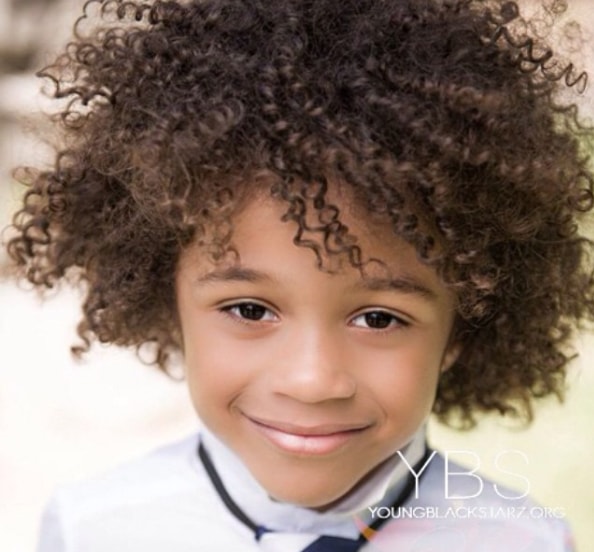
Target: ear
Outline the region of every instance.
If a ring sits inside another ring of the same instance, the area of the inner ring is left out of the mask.
[[[443,373],[450,369],[459,357],[462,350],[462,344],[458,342],[454,342],[449,344],[444,353],[441,364],[440,372]]]

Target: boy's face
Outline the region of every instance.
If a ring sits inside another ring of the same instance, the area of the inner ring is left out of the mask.
[[[453,363],[456,353],[448,342],[454,318],[454,299],[432,270],[419,262],[412,247],[390,234],[386,228],[364,226],[355,220],[343,201],[341,219],[359,239],[364,256],[382,259],[389,271],[376,265],[365,278],[351,266],[343,266],[338,273],[330,274],[317,269],[312,251],[292,244],[296,227],[280,220],[285,207],[268,198],[251,201],[234,220],[233,243],[241,259],[235,263],[215,264],[197,246],[188,248],[181,256],[176,281],[178,311],[184,342],[184,353],[191,396],[201,420],[238,455],[260,484],[276,499],[314,508],[322,508],[350,492],[367,474],[406,445],[431,411],[439,374]]]

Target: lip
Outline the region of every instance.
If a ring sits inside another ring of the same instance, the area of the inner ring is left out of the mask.
[[[244,416],[256,431],[266,438],[271,444],[285,452],[300,455],[327,455],[337,451],[359,437],[372,424],[366,423],[345,424],[341,423],[326,423],[304,426],[283,422],[258,419],[244,414]]]

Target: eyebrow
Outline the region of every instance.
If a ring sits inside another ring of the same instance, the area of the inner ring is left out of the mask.
[[[265,282],[272,282],[272,278],[265,273],[257,270],[236,266],[218,269],[209,272],[195,279],[197,284],[206,284],[220,282],[248,282],[252,283]]]
[[[396,291],[408,294],[417,295],[429,300],[434,301],[438,298],[436,292],[428,286],[421,282],[417,279],[407,275],[385,278],[375,277],[366,277],[356,284],[355,287],[373,291]]]
[[[407,294],[417,295],[425,299],[433,301],[437,300],[437,295],[435,291],[417,279],[407,275],[401,276],[384,278],[380,277],[365,277],[353,286],[356,289],[360,289],[374,291],[395,291]],[[237,266],[224,268],[216,269],[201,276],[196,279],[196,284],[201,285],[222,282],[272,283],[274,279],[266,273],[253,269]]]

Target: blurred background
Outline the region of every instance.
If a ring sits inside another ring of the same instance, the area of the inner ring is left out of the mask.
[[[75,290],[63,289],[43,302],[24,285],[0,280],[0,552],[32,552],[35,546],[39,516],[50,494],[57,485],[87,477],[196,430],[197,423],[184,387],[139,363],[131,352],[96,346],[83,363],[73,362],[68,347],[75,342],[75,326],[79,315],[78,298]],[[539,407],[534,425],[524,430],[505,420],[487,419],[473,432],[455,432],[430,422],[430,438],[433,446],[450,451],[471,450],[478,456],[458,453],[453,455],[505,483],[525,489],[525,483],[495,468],[496,455],[506,450],[520,450],[523,454],[503,467],[528,477],[531,495],[543,505],[563,510],[574,531],[579,552],[592,550],[594,527],[591,520],[594,509],[594,370],[594,337],[588,335],[579,340],[580,358],[571,369],[569,394],[564,405],[549,400]],[[0,0],[0,229],[7,225],[23,191],[10,179],[11,168],[21,164],[41,165],[48,156],[41,137],[32,130],[41,124],[49,103],[39,92],[42,84],[34,75],[68,39],[73,20],[82,8],[83,0]],[[591,84],[594,78],[594,13],[590,0],[572,0],[565,17],[573,34],[572,19],[579,22],[588,47],[579,49],[577,63],[589,68]],[[583,110],[594,114],[594,87],[592,83],[581,100]],[[0,250],[0,275],[8,266],[4,252]],[[532,2],[525,1],[528,10],[533,9]]]

